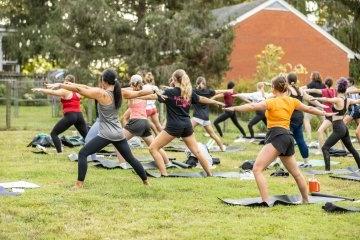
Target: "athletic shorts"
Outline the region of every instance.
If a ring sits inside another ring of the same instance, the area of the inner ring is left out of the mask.
[[[295,154],[294,145],[294,139],[291,132],[288,130],[284,128],[278,127],[273,127],[275,128],[270,128],[267,133],[265,139],[265,144],[271,143],[274,147],[276,150],[280,152],[279,156],[291,156]]]
[[[207,126],[211,125],[211,124],[210,120],[203,120],[199,118],[194,117],[191,119],[200,125],[203,126]]]
[[[146,113],[148,117],[155,115],[157,113],[157,109],[155,108],[151,108],[153,109],[146,109]]]
[[[325,116],[325,119],[331,122],[332,122],[332,116]]]
[[[191,124],[192,123],[187,123],[182,126],[176,125],[178,126],[173,125],[169,125],[167,124],[164,130],[170,135],[179,138],[183,138],[191,136],[193,133],[193,128]]]
[[[135,136],[140,137],[147,137],[152,135],[151,132],[151,128],[149,123],[147,119],[130,119],[128,123],[126,124],[124,128],[129,131],[129,132]]]
[[[353,118],[354,120],[355,118],[355,120],[360,118],[360,106],[358,105],[350,105],[348,109],[348,110],[347,114]]]

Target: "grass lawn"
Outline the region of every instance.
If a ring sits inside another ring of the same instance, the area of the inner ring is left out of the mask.
[[[18,197],[0,197],[0,239],[360,239],[360,214],[330,214],[323,211],[320,204],[295,206],[291,207],[279,206],[272,208],[257,208],[233,207],[222,204],[217,197],[234,198],[257,197],[258,193],[255,181],[244,181],[229,179],[208,178],[204,179],[150,179],[151,187],[144,187],[138,177],[128,170],[104,170],[89,166],[85,189],[76,191],[70,190],[77,176],[77,165],[67,159],[67,155],[80,149],[65,148],[64,154],[35,155],[26,146],[37,132],[48,132],[57,119],[51,117],[51,109],[46,107],[22,107],[20,111],[20,118],[14,121],[14,126],[26,130],[8,131],[0,131],[0,181],[24,180],[39,184],[41,188],[27,191]],[[213,155],[221,159],[221,164],[213,171],[237,171],[240,164],[246,159],[254,159],[261,146],[251,143],[244,143],[245,150],[237,153],[219,153]],[[319,176],[322,192],[360,198],[360,183],[333,179],[327,176]],[[293,178],[274,178],[269,176],[273,169],[266,172],[271,194],[299,194]],[[239,133],[228,123],[229,128],[225,135],[225,141],[230,144]],[[331,159],[342,163],[334,168],[341,168],[354,165],[354,160],[348,157]],[[202,129],[198,128],[196,136],[199,140],[206,141]],[[148,155],[147,150],[134,150],[136,156]],[[186,158],[183,153],[168,154],[181,160]],[[360,208],[360,203],[341,202],[340,205],[354,205]],[[322,156],[311,156],[310,159],[321,159]],[[0,115],[4,116],[1,107]]]

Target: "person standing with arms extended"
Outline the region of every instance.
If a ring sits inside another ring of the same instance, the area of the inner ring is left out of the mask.
[[[159,133],[149,147],[149,151],[155,160],[160,172],[162,176],[168,176],[163,159],[159,150],[176,138],[181,138],[189,149],[196,157],[208,176],[212,175],[209,165],[203,152],[200,151],[198,144],[195,138],[194,133],[189,114],[189,111],[191,104],[201,103],[204,104],[213,104],[223,106],[223,103],[214,100],[199,96],[194,92],[189,78],[186,72],[180,68],[172,74],[170,85],[174,87],[166,89],[161,96],[151,95],[153,96],[147,96],[146,99],[157,99],[162,103],[166,103],[167,119],[165,129]]]
[[[62,119],[58,121],[51,131],[50,135],[52,139],[56,149],[59,154],[63,151],[61,141],[58,135],[59,135],[69,129],[73,124],[82,137],[85,139],[88,131],[87,126],[81,111],[80,102],[80,95],[75,91],[71,91],[64,89],[57,89],[57,90],[41,88],[35,88],[31,91],[36,92],[44,93],[48,95],[57,96],[61,98],[62,109],[64,114]],[[64,78],[64,82],[70,82],[74,83],[76,78],[72,75],[68,75]]]
[[[335,145],[340,139],[347,150],[351,153],[355,160],[357,164],[358,168],[360,168],[360,158],[359,154],[352,145],[348,129],[345,124],[343,120],[347,110],[350,105],[355,104],[359,104],[360,100],[350,99],[346,97],[346,92],[348,85],[348,81],[344,78],[340,78],[337,83],[337,96],[332,98],[322,97],[314,98],[321,102],[329,103],[333,103],[332,111],[338,114],[332,117],[333,132],[327,139],[322,147],[322,150],[325,163],[325,170],[330,172],[330,155],[329,151],[331,147]]]
[[[292,114],[295,110],[303,111],[308,113],[325,116],[331,116],[334,114],[322,111],[310,106],[306,106],[297,99],[288,96],[288,86],[286,78],[282,76],[272,79],[272,92],[274,97],[258,103],[251,103],[224,109],[227,111],[237,111],[241,112],[258,111],[266,111],[267,123],[268,131],[265,140],[265,144],[257,157],[253,167],[253,171],[260,193],[262,199],[265,203],[269,201],[269,194],[266,180],[262,172],[278,157],[280,158],[283,164],[295,180],[302,196],[303,203],[308,203],[308,190],[306,181],[298,166],[294,156],[294,140],[290,131],[290,121]]]
[[[152,129],[156,135],[160,133],[162,129],[159,118],[159,114],[155,103],[157,101],[153,100],[148,100],[147,102],[146,109],[146,113]],[[144,80],[145,84],[143,87],[144,90],[151,89],[157,89],[158,91],[158,87],[155,84],[154,77],[152,73],[151,72],[147,72],[144,76]]]
[[[244,138],[246,137],[246,134],[244,130],[239,123],[235,112],[231,112],[225,111],[216,118],[214,122],[214,126],[215,126],[220,136],[223,137],[223,133],[220,126],[220,123],[225,121],[230,118],[234,124],[238,129]],[[227,87],[228,91],[218,94],[213,97],[213,99],[216,99],[222,97],[224,98],[224,101],[225,107],[232,107],[234,103],[236,93],[234,90],[235,85],[234,82],[230,81],[229,83],[228,81]]]
[[[322,79],[319,72],[312,72],[310,77],[311,81],[308,85],[301,87],[301,89],[323,89],[327,87],[323,84]],[[313,115],[306,113],[304,115],[304,124],[305,132],[307,136],[308,141],[311,141],[312,139],[311,118],[312,120]],[[321,94],[315,93],[309,93],[310,96],[315,97],[321,97]],[[309,102],[310,107],[311,106],[316,106],[314,104]]]
[[[80,150],[78,160],[78,178],[74,188],[81,188],[83,187],[87,169],[87,156],[97,152],[105,147],[110,143],[114,145],[121,155],[133,168],[146,186],[148,183],[147,176],[143,167],[138,160],[134,157],[126,140],[118,118],[118,114],[122,101],[122,94],[127,98],[133,98],[151,94],[152,91],[139,91],[121,90],[120,84],[117,78],[117,73],[109,68],[102,73],[101,83],[101,87],[92,87],[66,82],[62,84],[51,84],[47,87],[59,87],[70,91],[74,91],[88,98],[97,100],[98,104],[99,124],[99,132],[97,136],[91,140]]]
[[[210,112],[208,104],[196,103],[192,105],[194,109],[193,116],[191,120],[193,128],[194,128],[198,125],[202,126],[210,136],[217,144],[222,152],[226,150],[225,146],[222,142],[220,138],[215,132],[212,126],[209,118]],[[198,77],[196,81],[196,87],[194,91],[198,96],[202,96],[208,98],[210,98],[218,94],[222,93],[227,90],[215,90],[207,87],[206,80],[204,77]]]

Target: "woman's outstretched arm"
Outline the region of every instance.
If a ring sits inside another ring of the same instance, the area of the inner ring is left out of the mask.
[[[250,103],[238,106],[231,107],[223,109],[226,111],[232,111],[243,112],[260,111],[265,111],[267,109],[267,105],[266,105],[265,101],[261,101],[263,102],[255,103]]]
[[[315,115],[326,116],[330,116],[328,117],[336,115],[336,113],[329,113],[322,110],[320,110],[314,107],[306,105],[302,103],[299,105],[294,109],[301,111]]]
[[[65,98],[69,95],[69,92],[67,91],[62,90],[64,89],[57,89],[57,90],[41,88],[33,88],[32,91],[35,92],[43,93],[47,95],[56,96],[60,97]]]
[[[199,102],[203,104],[211,105],[215,105],[224,106],[224,103],[217,101],[213,99],[211,99],[201,96],[199,96]]]

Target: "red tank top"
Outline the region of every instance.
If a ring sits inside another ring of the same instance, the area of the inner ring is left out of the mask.
[[[81,112],[80,105],[80,99],[76,93],[74,91],[71,99],[65,99],[61,98],[61,101],[63,109],[63,113],[74,112]]]
[[[228,91],[224,93],[224,101],[225,107],[229,107],[233,106],[234,100],[233,93],[234,95],[233,91]]]
[[[334,89],[321,89],[322,93],[322,97],[330,98],[334,98],[337,94],[336,90]],[[328,106],[328,108],[324,108],[324,111],[327,112],[332,112],[332,108],[333,104],[332,103],[324,102],[323,104],[327,106]]]

